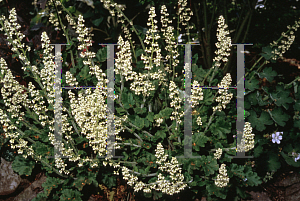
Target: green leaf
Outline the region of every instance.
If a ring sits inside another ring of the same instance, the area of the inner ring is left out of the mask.
[[[257,174],[256,172],[253,172],[251,167],[250,166],[246,166],[245,169],[245,176],[247,179],[246,183],[250,186],[257,186],[261,184],[262,182],[260,178]]]
[[[13,170],[19,174],[20,175],[24,175],[28,176],[31,175],[32,171],[33,170],[35,166],[35,162],[27,158],[25,159],[23,156],[19,155],[17,157],[16,155],[14,162],[13,160],[12,166]]]
[[[252,127],[257,129],[258,131],[262,131],[266,129],[265,125],[272,125],[273,123],[273,122],[270,118],[270,117],[267,112],[263,111],[262,112],[260,117],[258,119],[257,116],[256,112],[251,110],[250,112],[250,116],[248,118],[248,122],[250,122]]]
[[[300,93],[296,93],[295,91],[295,99],[300,100]],[[300,84],[297,89],[298,92],[300,92]]]
[[[156,200],[157,200],[163,196],[163,193],[160,191],[153,191],[153,199]]]
[[[240,176],[245,176],[244,171],[244,166],[233,163],[233,164],[230,165],[230,170],[231,171],[227,172],[229,177],[231,178],[231,177],[235,176],[239,177]]]
[[[101,18],[93,20],[92,22],[97,28],[103,20],[104,19],[102,16]]]
[[[293,98],[291,97],[289,97],[290,92],[289,90],[285,90],[283,86],[281,85],[277,86],[276,87],[276,93],[271,93],[270,96],[277,106],[282,106],[287,110],[289,108],[289,104],[294,102]]]
[[[44,189],[44,191],[48,197],[50,195],[51,191],[52,190],[59,187],[59,185],[64,181],[58,178],[51,177],[47,177],[45,182],[42,185],[42,186]]]
[[[84,19],[89,18],[95,15],[95,13],[90,11],[91,12],[85,12],[83,15],[83,17]]]
[[[138,168],[139,167],[135,166],[133,168],[134,171],[138,172]]]
[[[279,158],[277,154],[273,153],[269,153],[268,155],[268,159],[267,163],[268,161],[267,167],[267,171],[275,171],[275,172],[281,167],[281,163],[279,162]]]
[[[135,123],[134,124],[138,127],[142,129],[144,126],[144,119],[139,117],[137,114],[135,117]]]
[[[66,8],[70,13],[74,13],[76,10],[75,6],[68,6],[70,7]]]
[[[123,105],[125,109],[129,109],[130,107],[128,101],[128,97],[127,93],[122,93],[121,98]]]
[[[161,130],[160,130],[156,132],[154,137],[156,138],[154,139],[160,139],[158,138],[165,139],[166,138],[166,134],[165,131]]]
[[[146,107],[141,108],[139,107],[135,108],[134,109],[135,113],[138,114],[143,114],[147,112],[147,111]]]
[[[147,166],[145,170],[145,174],[149,174],[151,166]]]
[[[154,113],[153,112],[149,112],[147,116],[146,117],[150,122],[154,122]]]
[[[139,25],[132,25],[134,26],[137,31],[138,29],[138,33],[141,33],[145,35],[147,34],[148,29]]]
[[[78,64],[77,62],[77,65],[74,67],[79,70],[84,66],[83,63],[83,58],[79,57],[77,60]],[[97,56],[97,55],[96,54],[96,56]]]
[[[129,157],[128,155],[125,151],[121,153],[124,155],[124,159],[122,160],[126,161]]]
[[[263,106],[268,105],[268,102],[264,101],[263,102],[263,98],[262,95],[258,92],[260,91],[257,91],[256,98],[259,105],[259,106]]]
[[[37,141],[34,146],[33,148],[35,152],[40,154],[41,155],[47,155],[45,154],[49,151],[50,153],[51,151],[48,146],[45,145],[45,144],[38,141]]]
[[[195,64],[193,64],[192,67],[193,80],[198,81],[200,83],[201,83],[205,76],[208,71],[208,69],[204,69],[201,67],[199,67]]]
[[[287,164],[292,166],[295,167],[300,167],[300,162],[295,162],[295,159],[292,157],[290,157],[282,151],[281,154],[287,163]]]
[[[202,156],[201,155],[202,162],[203,160],[203,166],[202,164],[201,168],[204,172],[206,176],[208,176],[214,174],[219,168],[218,163],[217,165],[217,160],[213,160],[212,156],[206,156],[208,157]]]
[[[213,101],[214,96],[212,92],[212,89],[207,89],[203,88],[202,93],[203,91],[203,101],[205,105],[207,105],[211,106],[214,101],[214,99]]]
[[[254,93],[252,93],[246,96],[245,97],[244,109],[248,110],[249,109],[251,108],[251,105],[257,105],[258,101],[257,103],[256,94]]]
[[[140,56],[144,51],[142,50],[144,49],[137,49],[136,52],[136,57]]]
[[[147,198],[151,198],[152,196],[152,192],[150,193],[143,192],[143,195]]]
[[[195,142],[196,146],[205,147],[206,142],[209,141],[209,137],[205,136],[203,132],[199,132],[201,133],[194,133],[193,137],[192,135],[193,139],[193,142]]]
[[[215,183],[210,183],[206,185],[206,189],[209,194],[211,195],[215,195],[217,197],[221,198],[223,200],[227,199],[226,198],[226,193],[221,192],[223,191],[223,189],[216,186]]]
[[[149,128],[150,124],[151,125],[149,121],[146,119],[144,119],[144,121],[145,125],[143,125],[147,128]]]
[[[140,69],[144,68],[144,64],[143,61],[139,61],[136,63],[136,67]]]
[[[98,186],[98,182],[96,178],[98,174],[99,173],[92,172],[88,172],[87,179],[86,183],[89,185],[93,183],[95,187],[96,186],[97,187]]]
[[[73,186],[75,186],[80,192],[86,184],[85,179],[87,179],[83,176],[78,177],[75,181],[74,179]]]
[[[244,115],[246,119],[248,116],[250,116],[250,113],[249,112],[244,110]]]
[[[140,152],[141,148],[138,148],[136,151],[132,152],[134,156],[135,155],[138,155]]]
[[[6,150],[2,155],[3,158],[7,161],[12,162],[14,160],[15,156],[13,150]],[[1,151],[1,146],[0,149]]]
[[[116,109],[118,113],[118,114],[123,115],[127,114],[126,113],[126,110],[120,107],[118,108],[116,108]]]
[[[79,191],[70,189],[64,189],[59,193],[63,194],[60,196],[60,201],[73,200],[78,201],[82,201],[81,197],[82,195]]]
[[[262,146],[258,146],[254,148],[254,157],[256,158],[260,156],[261,154],[262,152],[263,154],[263,150]]]
[[[222,118],[218,118],[216,121],[216,123],[212,124],[211,125],[208,130],[212,132],[212,134],[217,135],[218,135],[218,139],[226,139],[227,137],[227,135],[226,134],[231,132],[231,123],[227,122],[223,119]]]
[[[262,49],[262,53],[258,54],[261,55],[267,60],[269,60],[273,57],[273,53],[270,53],[273,51],[271,47],[269,46],[264,47]]]
[[[276,108],[271,111],[269,111],[270,114],[273,120],[279,125],[283,127],[283,125],[284,127],[286,123],[285,122],[289,119],[289,115],[283,112],[281,108]]]
[[[265,78],[270,82],[272,82],[275,76],[277,76],[277,72],[272,70],[272,67],[267,67],[262,71],[264,72],[258,73],[258,74],[260,78]]]
[[[131,93],[129,93],[127,97],[128,99],[127,100],[128,102],[132,107],[135,103],[135,99],[134,101],[133,94]]]
[[[44,193],[46,192],[42,192],[38,193],[36,197],[31,200],[32,201],[47,201],[48,200],[48,196]]]
[[[197,53],[192,57],[193,59],[193,64],[196,64],[198,60],[198,53]]]
[[[107,57],[107,47],[105,46],[104,48],[100,48],[97,53],[96,56],[96,57],[99,62],[103,62],[106,61]]]
[[[300,120],[296,120],[295,118],[294,123],[294,127],[300,128]]]
[[[167,107],[165,108],[158,113],[162,116],[160,117],[163,117],[164,119],[168,119],[174,110],[174,109]]]
[[[236,187],[236,191],[238,196],[243,199],[246,199],[247,195],[245,191],[246,190],[244,190],[241,188],[237,186]]]
[[[259,89],[259,84],[258,86],[259,80],[255,79],[252,79],[249,83],[249,80],[246,80],[245,83],[245,88],[251,90],[249,91],[254,91],[255,89]]]
[[[293,105],[294,110],[300,111],[300,102],[296,101],[298,102],[294,102],[296,103]]]
[[[106,187],[107,185],[107,188],[111,189],[112,187],[116,185],[116,179],[115,175],[110,174],[110,173],[106,174],[105,173],[103,180],[102,178],[102,182]]]

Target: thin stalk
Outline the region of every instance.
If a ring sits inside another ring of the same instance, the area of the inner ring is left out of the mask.
[[[295,81],[299,81],[300,76],[299,78],[298,76],[297,78],[293,80],[293,81],[288,84],[286,84],[284,88],[286,88],[290,85],[294,83]]]
[[[121,161],[117,161],[120,163],[127,163],[136,165],[138,163],[136,162]]]
[[[210,68],[209,72],[206,74],[202,82],[201,81],[201,86],[203,86],[206,79],[213,69],[214,68]]]
[[[118,9],[118,13],[119,11],[126,20],[126,21],[130,22],[129,23],[132,27],[132,28],[138,37],[142,46],[144,51],[145,51],[145,46],[142,39],[140,37],[137,31],[133,25],[132,21],[127,18],[120,8],[116,7],[115,8],[117,11]]]
[[[248,72],[245,74],[245,78],[249,73],[250,72],[253,70],[254,66],[255,68],[257,64],[263,57],[262,55],[253,65],[249,71],[249,72]],[[282,34],[281,37],[276,41],[275,42],[277,45],[278,43],[283,37]],[[285,31],[285,35],[291,31],[292,29],[291,27],[286,33]],[[271,48],[275,46],[274,44],[270,46],[272,47]],[[260,69],[262,67],[261,65]]]
[[[23,124],[31,130],[32,130],[40,134],[42,134],[44,133],[34,128],[34,126],[29,123],[25,120],[22,120]],[[74,143],[73,139],[69,139],[71,140],[71,145],[73,149],[74,150],[76,155],[78,155],[78,151],[75,147],[74,145],[76,144]],[[65,143],[69,143],[64,139],[61,140]],[[33,143],[35,143],[35,141],[30,141]]]
[[[59,20],[61,27],[66,37],[68,45],[69,43],[70,45],[70,42],[67,31],[66,31],[61,19],[59,14],[58,11],[56,3],[55,5],[54,3],[57,14],[57,16]],[[70,51],[71,55],[71,60],[73,67],[75,67],[74,56],[73,58],[73,53],[74,52]],[[71,15],[70,16],[71,18]]]
[[[211,83],[214,77],[216,72],[218,69],[218,68],[219,67],[215,66],[213,73],[209,82],[209,86],[211,86]]]
[[[137,147],[141,147],[141,145],[137,145],[132,143],[116,143],[119,145],[129,145]]]
[[[51,166],[51,165],[44,161],[33,152],[33,155],[37,158],[35,159],[41,162],[45,165],[51,169],[59,175],[65,178],[69,178],[68,177],[63,175],[60,173],[59,172],[59,171]],[[34,144],[36,143],[35,141],[28,137],[26,137],[27,140]],[[25,136],[23,135],[27,135],[21,131],[21,130],[17,128],[16,130],[22,135]],[[19,143],[20,143],[18,139],[14,139]],[[28,150],[28,147],[24,147],[24,148]],[[15,125],[11,123],[11,124],[15,126]]]
[[[214,111],[210,118],[208,123],[204,131],[204,135],[205,134],[208,128],[212,122],[212,120],[214,116],[216,111]]]
[[[229,151],[233,149],[236,149],[236,147],[231,147],[233,148],[220,148],[225,151]],[[212,152],[218,150],[216,149],[212,149],[208,152]]]
[[[268,60],[265,60],[257,70],[257,73],[267,62],[268,64]],[[253,78],[255,74],[253,74],[249,81],[250,82]]]
[[[78,178],[74,178],[72,175],[66,176],[62,174],[55,168],[45,161],[40,158],[42,157],[39,157],[35,154],[33,152],[33,154],[35,157],[34,161],[35,160],[39,161],[45,165],[53,171],[60,176],[64,178],[73,177],[71,178],[76,179]]]

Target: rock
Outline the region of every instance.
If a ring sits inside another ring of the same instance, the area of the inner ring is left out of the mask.
[[[272,201],[269,197],[267,193],[265,192],[259,192],[249,191],[251,192],[245,191],[250,194],[252,198],[251,200],[245,200],[241,199],[241,201]]]
[[[287,188],[285,194],[285,200],[287,201],[291,201],[300,200],[300,184],[298,183],[299,184],[295,184]]]
[[[287,201],[291,201],[300,200],[300,174],[296,172],[292,172],[288,173],[285,173],[278,182],[274,183],[274,186],[283,187],[285,188],[284,193],[284,200]]]
[[[12,166],[11,167],[12,162],[7,162],[5,159],[1,158],[0,171],[0,195],[8,195],[12,193],[16,190],[19,185],[21,181],[21,177],[13,171]]]
[[[37,194],[43,191],[42,185],[46,180],[47,177],[44,175],[35,181],[28,187],[17,196],[15,197],[13,201],[30,201],[37,196]]]
[[[292,172],[290,173],[286,173],[281,176],[280,180],[275,183],[274,182],[274,186],[279,186],[286,187],[290,186],[294,184],[300,183],[300,174],[296,172]]]

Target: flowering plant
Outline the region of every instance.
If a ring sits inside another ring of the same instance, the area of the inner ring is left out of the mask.
[[[5,134],[13,149],[17,149],[19,155],[14,162],[15,171],[21,173],[21,169],[30,159],[42,163],[44,168],[48,173],[43,193],[39,194],[37,199],[50,196],[54,199],[66,200],[70,198],[81,200],[81,191],[85,185],[99,185],[98,173],[106,172],[101,181],[112,187],[115,176],[121,174],[135,192],[143,192],[144,196],[162,197],[162,193],[172,195],[179,193],[188,187],[195,193],[207,191],[207,196],[226,199],[229,189],[235,188],[231,181],[245,179],[247,185],[253,186],[261,183],[259,178],[250,166],[243,166],[232,163],[228,155],[235,155],[235,150],[240,151],[242,147],[235,147],[236,141],[227,141],[227,134],[235,133],[234,124],[235,104],[231,100],[237,92],[228,93],[229,89],[222,89],[232,85],[231,75],[227,74],[220,82],[221,62],[226,62],[231,43],[223,16],[219,17],[218,39],[216,55],[212,69],[205,70],[193,63],[192,70],[196,75],[192,84],[191,105],[193,116],[192,143],[197,158],[175,158],[183,154],[183,104],[188,95],[183,92],[184,75],[178,75],[179,67],[185,65],[177,59],[182,52],[175,43],[174,29],[170,24],[166,7],[161,7],[162,35],[157,32],[155,8],[151,7],[149,13],[148,30],[144,40],[139,37],[143,49],[136,49],[132,40],[130,30],[139,35],[134,26],[129,30],[124,26],[125,42],[121,35],[118,39],[118,51],[115,65],[116,89],[118,93],[115,97],[117,115],[115,117],[116,155],[123,155],[123,159],[115,159],[107,154],[108,132],[106,118],[107,106],[105,99],[108,95],[105,76],[107,71],[99,65],[106,60],[106,56],[102,54],[107,48],[100,49],[97,53],[92,51],[92,36],[85,26],[83,16],[79,15],[77,19],[71,15],[60,1],[48,1],[49,10],[54,9],[67,13],[66,18],[77,34],[73,39],[69,40],[68,31],[60,17],[51,15],[51,21],[57,29],[62,29],[68,42],[76,43],[80,52],[75,59],[76,63],[70,71],[66,71],[61,83],[73,86],[94,84],[95,90],[88,89],[74,93],[70,91],[63,93],[62,142],[58,147],[58,141],[53,133],[55,120],[52,113],[55,109],[54,76],[56,66],[52,52],[53,48],[46,32],[42,34],[43,61],[41,65],[31,63],[28,54],[31,48],[22,44],[23,34],[17,31],[19,26],[16,22],[16,13],[14,9],[10,10],[9,20],[2,17],[0,22],[13,52],[18,56],[23,65],[23,69],[27,74],[36,79],[35,83],[30,82],[27,89],[16,82],[4,59],[1,59],[1,92],[6,110],[1,110],[1,122],[4,126]],[[254,136],[251,125],[260,128],[256,120],[247,114],[249,121],[245,125],[243,143],[247,152],[254,148]],[[187,2],[180,0],[179,23],[185,26],[187,33],[193,27],[189,25],[191,10],[187,7]],[[121,23],[128,19],[117,4],[107,0],[102,0],[103,5],[114,17],[116,13]],[[208,89],[198,88],[200,81],[202,87],[206,78],[210,78],[212,84],[221,88],[215,95]],[[62,155],[69,158],[44,158],[54,154],[54,147],[59,148]],[[140,55],[140,59],[137,63],[137,71],[133,70],[131,65],[133,56],[137,61]],[[21,174],[31,174],[34,164]],[[60,192],[54,192],[52,186],[65,188]],[[164,101],[160,106],[155,104],[158,98]],[[160,46],[163,40],[166,45],[164,51]],[[60,178],[52,177],[51,172],[56,173]],[[218,148],[215,154],[212,148]],[[204,185],[205,189],[197,190]],[[246,85],[250,91],[251,85]],[[22,93],[25,88],[27,93]]]

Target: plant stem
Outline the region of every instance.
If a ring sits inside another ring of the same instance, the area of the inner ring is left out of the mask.
[[[211,83],[214,77],[216,72],[218,69],[218,68],[219,67],[215,66],[213,73],[209,82],[209,86],[211,86]]]
[[[59,14],[58,11],[57,6],[55,3],[55,7],[57,14],[57,16],[59,20],[61,27],[62,28],[67,40],[67,42],[70,46],[70,42],[67,31],[66,31],[61,19]],[[75,67],[74,56],[73,58],[73,53],[74,52],[70,51],[71,57],[72,66]],[[68,11],[68,13],[70,16],[71,17],[70,13]],[[65,10],[67,10],[66,8]]]
[[[265,60],[263,63],[256,71],[257,72],[269,61]],[[250,82],[253,78],[255,74],[253,74],[249,81]]]
[[[137,31],[133,25],[132,21],[127,18],[120,8],[116,7],[115,6],[116,11],[117,9],[119,13],[120,12],[122,15],[129,23],[132,27],[133,31],[134,30],[140,41],[144,51],[145,51],[145,46],[142,39],[140,37]]]
[[[286,84],[284,88],[285,88],[292,84],[296,81],[300,81],[299,80],[300,77],[297,77],[297,78],[293,80],[293,81],[288,84]]]
[[[212,122],[212,120],[214,116],[216,111],[213,111],[213,113],[210,118],[208,123],[204,131],[204,135],[205,134],[208,128]]]
[[[206,74],[202,82],[201,81],[201,86],[203,86],[206,79],[213,69],[214,68],[210,68],[209,72]]]

